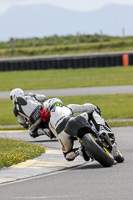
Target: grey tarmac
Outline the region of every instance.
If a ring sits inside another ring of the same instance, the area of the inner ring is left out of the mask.
[[[0,184],[0,199],[9,200],[9,199],[13,200],[38,199],[49,199],[53,200],[56,199],[60,200],[61,199],[66,200],[70,199],[81,200],[97,200],[95,199],[104,200],[104,199],[109,200],[117,199],[126,200],[124,199],[132,200],[133,196],[133,172],[132,174],[133,168],[133,127],[120,127],[118,128],[112,128],[112,130],[115,134],[118,145],[125,158],[124,163],[119,164],[115,163],[112,167],[106,168],[102,167],[98,162],[94,161],[95,162],[90,161],[85,163],[81,158],[79,158],[73,162],[73,166],[63,159],[63,156],[60,151],[60,147],[58,141],[49,141],[43,136],[33,140],[34,139],[30,138],[27,132],[10,132],[0,133],[0,137],[8,137],[16,139],[20,139],[31,142],[42,144],[50,151],[29,163],[22,163],[12,167],[0,170],[0,179],[5,178],[5,184],[4,182]],[[56,153],[52,153],[53,150]],[[6,182],[7,178],[9,182]]]
[[[34,92],[32,93],[44,94],[48,97],[53,97],[70,96],[87,95],[97,95],[114,94],[129,94],[133,93],[133,85],[121,85],[119,86],[107,86],[91,87],[73,88],[55,89],[50,89],[32,90],[24,90],[25,93]],[[0,94],[0,99],[8,99],[10,96],[10,91],[1,91]]]

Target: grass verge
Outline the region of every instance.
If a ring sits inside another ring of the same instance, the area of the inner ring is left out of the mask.
[[[31,144],[27,142],[20,141],[7,139],[2,139],[1,137],[0,142],[0,168],[7,167],[11,166],[11,165],[26,161],[26,160],[31,159],[32,159],[39,156],[43,153],[45,153],[45,148],[41,146],[37,145]]]
[[[123,122],[108,122],[109,126],[112,127],[122,127],[133,126],[133,121],[126,121],[126,120]]]
[[[107,120],[112,119],[128,119],[133,118],[133,108],[132,104],[133,100],[133,94],[117,94],[115,95],[93,95],[79,96],[75,96],[61,97],[60,99],[63,101],[64,105],[71,104],[71,103],[78,104],[91,103],[100,107],[102,112],[102,116]],[[14,116],[13,111],[13,105],[10,100],[6,99],[4,99],[0,100],[1,109],[0,112],[0,126],[9,125],[18,125],[18,122],[16,117]]]
[[[43,70],[19,71],[1,72],[0,75],[0,91],[11,91],[12,89],[20,87],[24,90],[46,89],[70,88],[81,87],[105,86],[120,85],[132,85],[133,83],[133,66],[129,66],[131,67],[117,67],[97,68],[75,69],[47,70]]]

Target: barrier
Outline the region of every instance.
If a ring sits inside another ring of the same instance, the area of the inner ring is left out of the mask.
[[[128,66],[129,64],[129,58],[128,54],[123,54],[123,66]]]
[[[81,68],[90,68],[103,67],[122,66],[133,65],[133,52],[120,52],[116,53],[109,53],[89,54],[71,55],[57,56],[37,57],[22,58],[6,59],[1,59],[0,62],[0,71],[4,71],[23,70],[38,70],[57,69],[63,69],[74,68],[72,69]]]

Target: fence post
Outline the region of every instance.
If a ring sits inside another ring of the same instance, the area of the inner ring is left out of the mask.
[[[35,38],[33,36],[32,41],[33,52],[34,50],[35,52]]]
[[[101,29],[100,32],[100,42],[103,43],[103,34]]]
[[[122,28],[123,41],[125,44],[125,28]]]
[[[79,41],[79,37],[80,35],[78,31],[76,35],[77,39],[77,47],[79,47],[80,39]]]
[[[54,37],[54,45],[56,49],[57,43],[57,38],[55,34]]]
[[[14,38],[12,38],[10,39],[11,43],[11,45],[13,52],[15,48],[15,43]]]

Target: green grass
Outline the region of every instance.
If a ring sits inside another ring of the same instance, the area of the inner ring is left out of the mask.
[[[45,148],[41,146],[32,144],[25,142],[13,140],[7,139],[2,139],[1,137],[0,142],[0,168],[4,167],[8,167],[14,164],[16,164],[22,162],[23,162],[29,159],[34,159],[32,158],[37,157],[39,156],[43,153],[45,152]]]
[[[127,121],[123,122],[109,122],[107,123],[111,126],[109,127],[122,127],[133,126],[133,121]]]
[[[14,131],[18,130],[16,131],[25,130],[23,127],[18,124],[14,127],[10,126],[6,126],[6,125],[3,127],[4,126],[0,127],[0,131],[11,131],[9,130]]]
[[[23,90],[42,89],[51,89],[63,88],[84,87],[101,86],[122,85],[129,85],[133,84],[133,66],[129,66],[131,67],[120,67],[98,68],[79,69],[75,69],[49,70],[41,70],[33,71],[35,70],[27,71],[21,71],[1,72],[0,75],[0,91],[6,91],[11,90],[14,88],[19,87],[23,89]]]
[[[55,35],[57,36],[53,36],[41,38],[34,38],[35,45],[36,47],[49,46],[61,45],[65,45],[76,44],[77,42],[77,37],[75,35],[71,35],[61,36]],[[91,43],[100,42],[101,38],[100,35],[96,34],[94,35],[80,35],[79,38],[80,43]],[[24,47],[32,47],[33,45],[33,40],[32,38],[28,38],[22,39],[24,38],[18,38],[20,39],[15,39],[15,47],[19,48]],[[124,40],[120,37],[113,37],[105,35],[103,35],[103,40],[104,42],[119,41],[119,42]],[[0,48],[3,49],[10,49],[11,47],[11,41],[7,41],[9,42],[0,42]],[[126,37],[126,40],[132,40],[133,38],[133,37]],[[55,44],[55,40],[56,38],[56,42]]]
[[[64,102],[64,105],[71,104],[71,103],[82,104],[88,102],[96,105],[100,107],[102,111],[102,116],[106,119],[124,119],[133,118],[133,108],[132,104],[133,100],[133,94],[118,94],[116,95],[95,95],[77,96],[73,96],[63,97],[59,98]],[[18,122],[13,113],[13,105],[11,101],[7,99],[4,99],[0,100],[1,109],[0,112],[0,125],[16,125],[19,123]]]
[[[133,36],[127,37],[126,36],[124,41],[122,37],[113,37],[105,35],[102,36],[103,42],[101,42],[101,36],[97,34],[93,35],[80,35],[79,38],[79,43],[77,43],[77,36],[72,35],[64,36],[55,36],[40,38],[35,38],[35,48],[33,48],[33,42],[32,38],[22,39],[15,39],[15,48],[13,51],[12,46],[10,41],[6,42],[0,42],[0,58],[18,57],[31,56],[38,56],[55,55],[70,54],[89,53],[106,52],[127,51],[133,50]]]
[[[69,97],[62,97],[61,99],[65,104],[65,105],[69,103],[73,103],[82,104],[87,102],[91,103],[100,107],[102,112],[102,116],[106,119],[124,119],[133,118],[133,109],[132,105],[133,99],[133,94],[119,94],[115,95],[92,95]]]
[[[27,47],[15,48],[15,50],[7,49],[0,49],[0,58],[22,57],[40,56],[57,55],[67,55],[72,54],[91,53],[96,53],[111,52],[128,51],[132,51],[133,49],[133,42],[128,42],[124,43],[120,41],[121,42],[115,42],[109,43],[111,42],[104,42],[102,45],[100,42],[91,44],[92,43],[81,44],[77,46],[77,44],[61,45],[55,46],[45,46],[37,47],[33,50],[32,45],[31,47]]]

